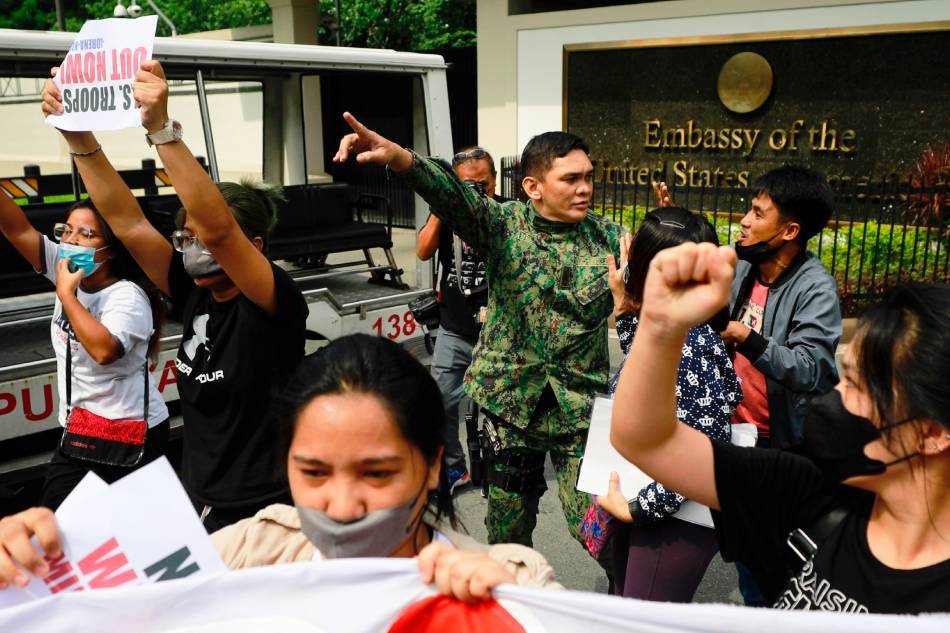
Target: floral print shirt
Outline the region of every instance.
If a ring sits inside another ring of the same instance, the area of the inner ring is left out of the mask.
[[[682,351],[676,387],[677,419],[715,439],[729,443],[731,438],[730,418],[734,409],[742,400],[741,386],[720,335],[706,324],[690,329]],[[629,505],[635,524],[656,521],[677,512],[686,498],[655,481],[642,489]],[[636,332],[638,322],[636,316],[626,313],[615,320],[624,359],[609,383],[609,394],[613,395]]]

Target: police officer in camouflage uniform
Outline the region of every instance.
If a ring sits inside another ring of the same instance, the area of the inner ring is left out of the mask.
[[[386,163],[393,172],[403,173],[409,184],[460,237],[474,246],[486,260],[490,297],[487,313],[465,382],[466,391],[486,412],[497,431],[499,451],[495,458],[486,521],[490,543],[509,542],[531,545],[539,495],[544,491],[543,468],[545,454],[549,452],[556,471],[559,493],[571,534],[580,541],[579,524],[591,498],[575,488],[594,395],[606,392],[608,369],[606,322],[614,307],[607,279],[607,258],[618,254],[622,228],[588,211],[592,192],[593,169],[585,143],[574,135],[554,131],[534,137],[524,149],[521,163],[528,203],[517,201],[500,204],[464,185],[444,161],[419,156],[370,131],[346,112],[344,117],[355,132],[344,137],[334,160],[340,163],[356,152],[358,162]]]

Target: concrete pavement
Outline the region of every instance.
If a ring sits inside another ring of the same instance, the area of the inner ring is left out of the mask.
[[[563,516],[553,469],[548,458],[545,474],[549,490],[541,499],[537,526],[534,535],[534,547],[547,558],[555,570],[559,581],[569,589],[599,592],[607,592],[607,579],[600,567],[586,551],[568,533]],[[701,602],[741,602],[737,589],[736,571],[733,565],[724,563],[717,554],[694,598]],[[484,524],[486,501],[477,489],[469,486],[457,490],[455,498],[458,515],[469,534],[481,542],[486,542],[487,534]],[[393,229],[394,255],[399,266],[405,270],[404,280],[411,285],[416,285],[415,258],[415,231],[407,229]],[[612,368],[618,366],[622,356],[615,330],[609,329],[609,342]],[[465,448],[465,425],[460,423],[460,435]]]

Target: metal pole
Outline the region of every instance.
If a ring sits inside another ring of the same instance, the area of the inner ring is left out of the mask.
[[[341,34],[342,26],[340,4],[340,0],[335,0],[336,20],[337,23],[336,28],[336,44],[339,48],[341,45]],[[61,0],[56,1],[61,2]]]
[[[55,5],[57,20],[58,27],[59,31],[64,32],[66,31],[64,11],[63,8],[63,0],[55,0]]]
[[[207,102],[207,98],[201,70],[196,70],[196,85],[199,104],[200,115],[202,122],[209,169],[211,178],[217,183],[219,180],[219,175],[208,107]]]
[[[149,5],[155,12],[158,16],[161,19],[168,25],[171,31],[171,35],[174,37],[177,36],[177,30],[175,25],[160,9],[153,0],[145,0]],[[58,0],[56,1],[60,2],[63,0]]]

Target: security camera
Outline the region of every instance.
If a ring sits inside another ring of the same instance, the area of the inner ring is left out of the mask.
[[[134,18],[141,16],[142,12],[142,7],[135,2],[135,0],[132,0],[132,2],[128,8],[127,12],[128,12],[129,17]]]
[[[129,14],[125,7],[122,3],[122,0],[116,0],[116,5],[113,14],[115,18],[125,18],[129,16]]]

